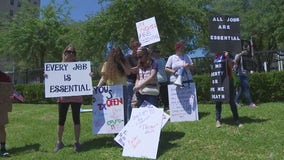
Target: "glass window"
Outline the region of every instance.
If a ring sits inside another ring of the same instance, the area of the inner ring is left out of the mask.
[[[17,6],[20,7],[21,7],[21,3],[22,2],[18,1]]]
[[[14,14],[13,10],[11,8],[10,10],[10,16],[13,16]]]
[[[10,5],[14,5],[14,0],[10,0]]]

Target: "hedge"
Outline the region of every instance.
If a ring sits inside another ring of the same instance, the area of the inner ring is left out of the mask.
[[[273,72],[268,72],[254,73],[249,75],[250,90],[252,98],[255,103],[276,102],[284,102],[284,71],[271,71]],[[44,84],[26,84],[24,85],[16,85],[15,87],[17,91],[23,95],[25,99],[24,103],[39,104],[49,104],[56,103],[56,98],[44,98]],[[209,74],[205,74],[201,75],[194,75],[193,80],[196,84],[198,103],[212,103],[210,96],[210,88],[211,82],[210,84],[211,79]],[[84,96],[84,104],[92,104],[92,96]],[[92,83],[97,85],[97,79]]]

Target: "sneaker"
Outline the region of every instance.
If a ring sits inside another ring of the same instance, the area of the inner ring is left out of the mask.
[[[5,150],[7,149],[1,149],[1,156],[4,157],[9,157],[9,153]]]
[[[243,124],[239,123],[238,126],[240,128],[244,127],[243,126]]]
[[[64,147],[64,145],[61,141],[60,143],[57,143],[54,149],[54,152],[57,152]]]
[[[80,148],[80,144],[81,143],[78,142],[74,143],[74,150],[77,152],[79,152]]]
[[[219,128],[221,127],[221,122],[217,120],[216,123],[216,127]]]
[[[236,101],[235,103],[237,107],[241,107],[241,104],[237,103]]]
[[[249,105],[249,108],[256,108],[257,106],[253,103]]]
[[[240,128],[243,127],[243,123],[242,125],[239,121],[236,121],[236,125]]]

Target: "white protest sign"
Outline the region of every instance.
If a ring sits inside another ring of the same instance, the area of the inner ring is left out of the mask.
[[[161,128],[163,128],[166,123],[169,119],[170,117],[167,113],[163,112],[162,120],[162,124]],[[141,105],[140,107],[145,107],[159,109],[150,103],[146,101],[144,101]]]
[[[123,86],[121,85],[114,85],[112,86],[108,86],[94,87],[93,94],[93,121],[92,125],[94,134],[107,134],[118,133],[124,126],[124,105],[125,103],[123,95]]]
[[[131,118],[133,117],[137,117],[136,114],[138,113],[137,110],[138,109],[133,109],[136,110],[132,112],[131,117],[127,124],[126,125],[117,135],[114,139],[115,141],[123,147],[124,147],[126,139],[127,139],[127,133],[129,132],[128,130],[132,128],[130,127],[129,127],[133,121],[131,120],[136,118]],[[162,124],[161,128],[163,128],[167,121],[168,121],[170,117],[167,113],[163,112],[162,119]],[[158,109],[158,108],[146,101],[144,101],[140,107],[141,108],[145,107],[149,108]]]
[[[163,109],[147,108],[148,107],[144,108],[133,108],[132,112],[133,116],[132,115],[131,120],[132,122],[127,124],[128,129],[126,130],[127,134],[124,146],[122,155],[124,156],[141,158],[145,158],[156,159],[158,148],[159,141],[162,122],[162,119]]]
[[[44,73],[46,74],[45,81],[45,96],[46,98],[57,97],[74,96],[87,95],[92,95],[92,80],[90,75],[91,69],[89,60],[84,62],[77,62],[45,63],[44,66]]]
[[[139,41],[141,44],[141,46],[145,46],[153,43],[161,41],[160,40],[160,38],[157,25],[156,22],[155,17],[151,17],[151,18],[146,19],[142,21],[136,23],[136,27]]]
[[[184,87],[177,87],[176,85],[172,84],[173,85],[168,85],[169,105],[170,111],[170,121],[172,122],[191,121],[195,121],[199,119],[198,112],[198,107],[197,100],[195,83],[186,83],[185,82]]]

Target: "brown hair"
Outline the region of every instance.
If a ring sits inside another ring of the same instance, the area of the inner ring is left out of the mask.
[[[130,39],[130,45],[129,43],[130,47],[131,51],[132,50],[135,43],[136,44],[138,45],[139,48],[141,44],[140,43],[137,39],[133,38]]]
[[[126,75],[126,74],[123,68],[120,63],[120,62],[124,64],[126,66],[128,66],[128,64],[124,56],[120,47],[113,47],[110,52],[107,59],[106,72],[104,74],[106,78],[106,79],[113,80],[117,77],[115,76],[119,74],[122,75]]]
[[[153,61],[150,54],[149,49],[145,47],[139,47],[137,51],[138,53],[138,51],[142,51],[142,56],[145,56],[146,57],[146,61],[144,62],[141,61],[141,59],[138,59],[137,66],[140,67],[147,68],[151,66],[153,62]]]

